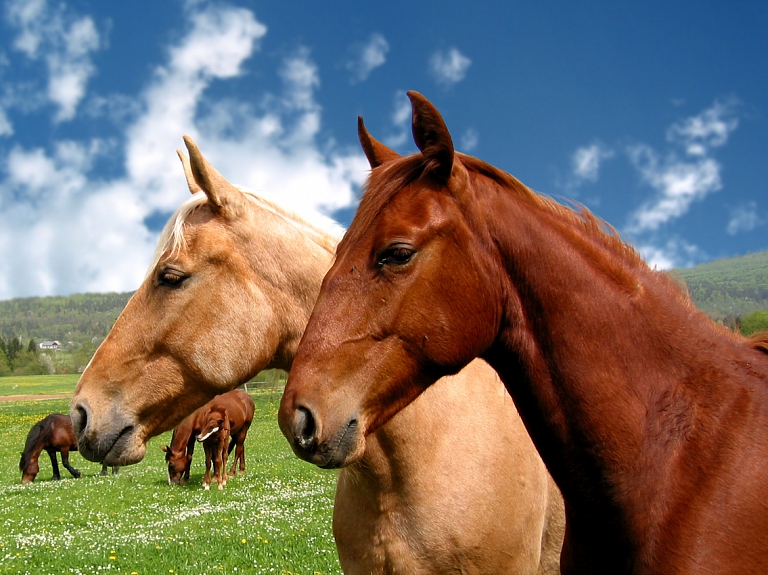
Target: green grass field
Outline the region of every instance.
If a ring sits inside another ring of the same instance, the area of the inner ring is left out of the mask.
[[[247,474],[229,481],[224,491],[203,491],[201,483],[205,463],[201,446],[196,452],[189,486],[168,486],[161,446],[169,442],[170,433],[151,440],[144,462],[124,468],[115,476],[100,477],[100,465],[85,460],[75,452],[70,462],[84,474],[76,481],[61,467],[62,481],[51,481],[51,464],[45,452],[40,458],[41,470],[34,483],[21,486],[18,462],[30,426],[49,413],[69,411],[69,399],[0,402],[0,498],[4,515],[0,535],[0,573],[43,574],[115,572],[130,575],[178,574],[261,573],[315,575],[341,572],[330,527],[336,474],[322,471],[295,458],[275,423],[279,394],[272,392],[255,392],[256,415],[246,443]],[[18,378],[0,378],[0,395],[72,393],[77,377],[66,376]]]

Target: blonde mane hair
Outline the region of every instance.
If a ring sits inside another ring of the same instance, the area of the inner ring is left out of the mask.
[[[323,249],[333,255],[344,231],[343,227],[327,217],[327,229],[323,229],[307,221],[292,211],[286,209],[262,197],[255,192],[239,186],[235,186],[249,202],[246,203],[254,208],[264,210],[279,217],[305,235],[309,237]],[[198,191],[185,201],[170,218],[164,227],[159,237],[156,249],[147,275],[151,274],[166,253],[174,254],[186,246],[184,231],[187,220],[197,209],[207,203],[208,198],[203,191]]]

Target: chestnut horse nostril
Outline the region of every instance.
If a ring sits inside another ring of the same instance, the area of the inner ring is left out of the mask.
[[[311,412],[307,408],[301,407],[297,407],[294,418],[293,434],[297,444],[305,451],[314,451],[317,445],[315,433],[316,433],[316,424]]]

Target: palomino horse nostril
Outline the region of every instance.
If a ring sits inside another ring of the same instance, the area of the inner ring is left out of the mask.
[[[73,405],[70,411],[73,429],[78,442],[80,441],[87,427],[89,420],[88,409],[86,405],[82,403],[78,403]]]
[[[306,451],[313,451],[317,448],[316,431],[316,427],[315,420],[310,410],[304,407],[298,407],[295,412],[293,426],[293,435],[299,447]]]

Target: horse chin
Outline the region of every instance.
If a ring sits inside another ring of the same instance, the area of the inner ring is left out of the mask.
[[[140,462],[144,457],[146,453],[146,444],[136,428],[129,433],[119,437],[102,461],[104,465],[113,466],[124,466],[134,464]]]
[[[314,458],[313,463],[324,469],[332,469],[344,467],[352,464],[360,460],[363,456],[365,452],[365,443],[364,434],[361,430],[357,420],[352,420],[338,432],[332,441],[328,442],[325,448],[318,451]]]

